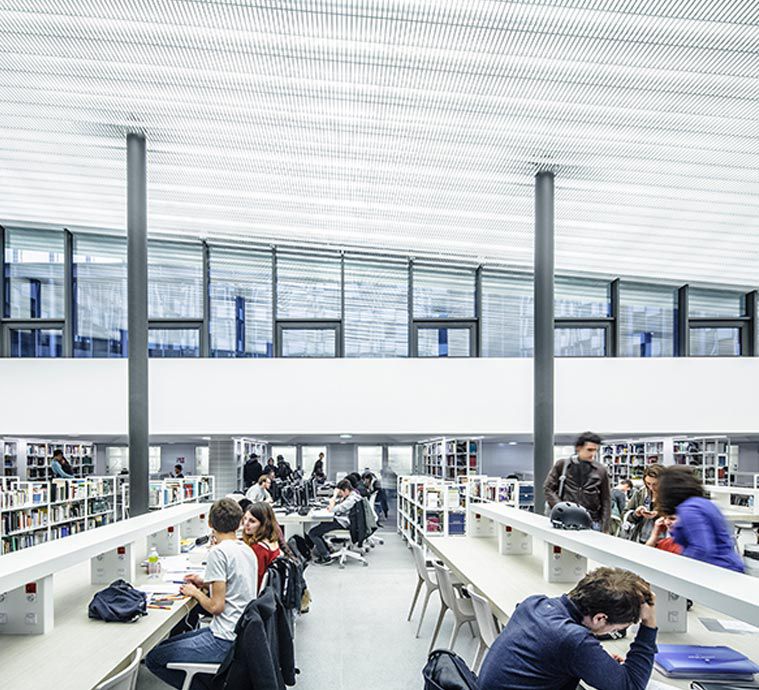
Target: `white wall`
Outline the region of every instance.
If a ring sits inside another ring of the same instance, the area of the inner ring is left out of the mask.
[[[531,434],[532,430],[532,359],[481,359],[447,360],[263,360],[153,360],[150,364],[151,377],[150,430],[155,435],[363,434]],[[758,428],[755,399],[759,384],[759,358],[603,359],[559,359],[556,364],[556,434],[573,434],[591,428],[602,435],[688,433],[757,433]],[[0,435],[124,435],[127,431],[127,364],[125,360],[4,360],[0,360]]]
[[[183,470],[183,474],[188,475],[195,474],[195,445],[172,443],[161,445],[161,474],[173,474],[175,464],[182,464]],[[180,458],[184,458],[184,462],[180,462]]]
[[[533,453],[534,447],[532,443],[522,443],[513,446],[505,443],[482,443],[481,471],[484,475],[505,477],[513,473],[524,475],[529,475],[529,477],[523,476],[522,478],[531,478],[533,471]]]

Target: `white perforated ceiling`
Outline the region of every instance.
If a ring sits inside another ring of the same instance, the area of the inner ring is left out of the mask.
[[[756,286],[759,276],[759,3],[743,0],[557,0],[510,2],[457,2],[441,0],[334,2],[303,0],[267,3],[189,0],[0,0],[0,220],[120,229],[125,225],[125,132],[135,128],[147,133],[149,152],[149,223],[151,231],[189,236],[361,246],[529,265],[532,260],[532,182],[537,168],[553,168],[557,176],[557,269]]]

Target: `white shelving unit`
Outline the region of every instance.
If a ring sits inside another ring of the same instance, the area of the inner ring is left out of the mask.
[[[3,469],[2,476],[9,477],[18,476],[18,445],[16,441],[12,439],[0,439],[0,452],[3,462]]]
[[[693,469],[706,486],[729,486],[731,470],[738,470],[738,447],[730,445],[729,438],[722,436],[710,437],[674,437],[673,442],[673,464],[688,466]]]
[[[81,479],[59,479],[43,482],[35,482],[6,477],[0,487],[0,553],[8,553],[114,522],[118,517],[116,505],[116,477],[89,477]]]
[[[234,447],[237,478],[237,486],[238,490],[242,490],[243,486],[243,468],[246,461],[252,453],[256,453],[259,457],[261,464],[265,464],[268,447],[266,442],[251,438],[240,437],[234,439]]]
[[[495,524],[490,520],[483,520],[477,512],[477,505],[503,504],[531,512],[534,508],[534,482],[497,477],[479,476],[470,478],[467,486],[466,501],[466,536],[495,536]]]
[[[189,476],[184,478],[174,479],[151,480],[149,484],[149,510],[158,510],[177,505],[194,502],[214,500],[214,476],[203,476]]]
[[[74,477],[85,477],[94,475],[95,471],[94,456],[94,444],[90,441],[80,441],[76,442],[48,440],[35,440],[15,439],[19,453],[25,457],[23,471],[28,481],[44,481],[52,477],[51,463],[54,451],[60,449],[72,467]],[[23,468],[18,467],[20,476]]]
[[[398,476],[397,490],[398,502],[397,525],[399,533],[409,542],[421,543],[423,537],[464,535],[466,508],[466,480],[458,482],[443,480],[422,475]]]
[[[422,468],[425,475],[450,480],[456,480],[462,477],[480,474],[481,461],[481,440],[474,438],[458,438],[442,437],[420,443]]]
[[[653,464],[671,464],[672,439],[629,439],[604,441],[600,450],[600,459],[607,467],[613,485],[622,479],[641,479],[646,465]]]

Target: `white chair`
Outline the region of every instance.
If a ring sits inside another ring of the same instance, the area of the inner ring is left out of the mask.
[[[472,601],[457,594],[453,579],[450,570],[441,563],[433,563],[439,588],[441,608],[429,650],[431,652],[434,648],[446,611],[450,609],[454,616],[454,624],[448,649],[453,650],[461,626],[465,623],[469,624],[474,636],[474,631],[471,624],[475,619]]]
[[[135,690],[139,668],[139,664],[142,656],[142,648],[136,648],[133,658],[126,668],[111,678],[97,685],[94,690]]]
[[[486,651],[490,649],[495,640],[499,634],[497,624],[489,604],[486,599],[474,591],[475,590],[470,585],[466,589],[471,599],[478,628],[479,636],[479,643],[473,663],[472,670],[476,673],[478,673]]]
[[[437,591],[438,587],[432,567],[428,567],[422,547],[415,543],[411,543],[411,547],[413,556],[418,577],[418,581],[407,620],[411,620],[422,586],[427,587],[422,610],[415,637],[419,638],[421,628],[430,598],[433,592]]]
[[[212,676],[216,674],[221,664],[209,663],[177,662],[172,662],[167,664],[167,669],[184,671],[186,675],[181,690],[190,690],[191,685],[195,675],[203,674]]]
[[[339,569],[344,569],[346,560],[351,559],[361,562],[365,566],[370,565],[364,557],[362,553],[352,549],[353,546],[349,530],[336,530],[329,533],[331,543],[340,543],[341,545],[337,551],[329,555],[330,560],[338,560]]]

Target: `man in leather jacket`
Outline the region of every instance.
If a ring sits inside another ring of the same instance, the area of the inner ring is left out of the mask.
[[[595,459],[602,439],[589,431],[579,436],[575,444],[575,454],[570,457],[557,461],[550,472],[544,484],[546,500],[551,509],[557,502],[568,501],[581,505],[590,513],[594,529],[609,532],[611,524],[611,491],[609,477],[605,466]]]

